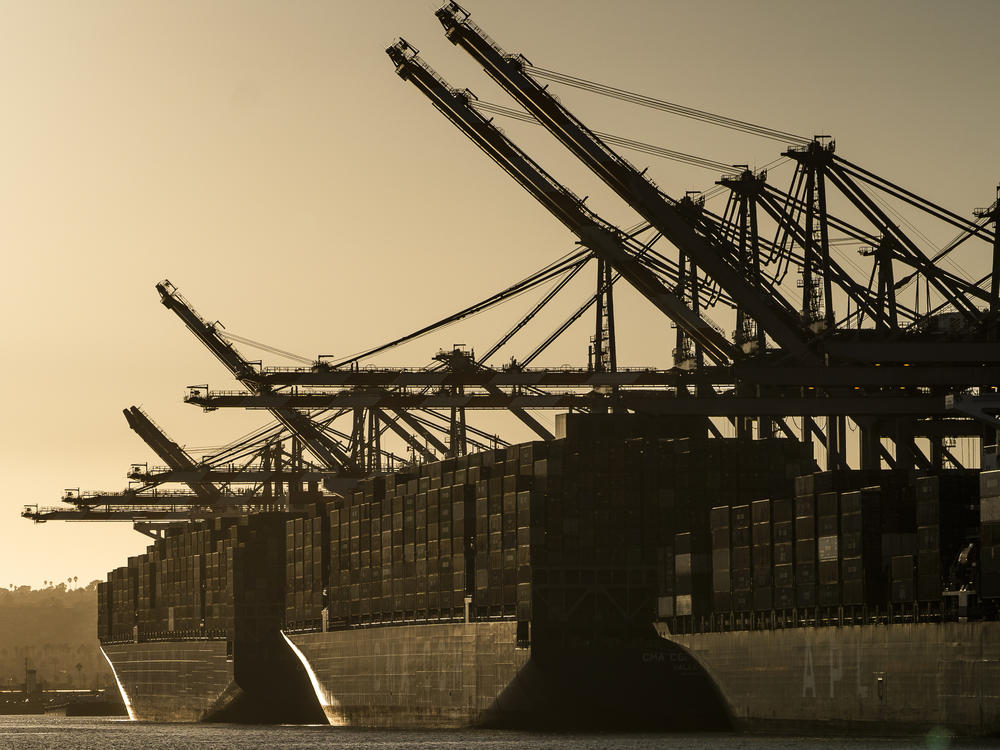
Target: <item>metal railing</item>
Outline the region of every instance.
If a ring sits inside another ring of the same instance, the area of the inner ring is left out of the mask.
[[[377,365],[368,365],[349,370],[330,370],[331,373],[350,374],[356,373],[373,374],[415,374],[428,375],[437,373],[424,368],[383,366]],[[587,368],[561,367],[557,368],[535,367],[502,367],[492,371],[483,372],[484,376],[501,375],[512,372],[531,374],[535,373],[542,374],[552,373],[573,375],[590,373]],[[324,373],[308,367],[276,366],[268,366],[261,369],[262,374],[292,373],[290,374]],[[648,367],[617,367],[616,372],[626,372],[643,373],[660,372],[665,373],[671,371]],[[452,373],[441,371],[442,377],[446,377]]]
[[[882,626],[898,624],[933,623],[996,620],[995,612],[984,610],[975,617],[962,615],[957,608],[946,608],[942,602],[914,602],[879,604],[802,607],[756,611],[714,613],[706,615],[690,615],[661,618],[672,634],[692,634],[740,631],[769,631],[781,629],[812,627]]]

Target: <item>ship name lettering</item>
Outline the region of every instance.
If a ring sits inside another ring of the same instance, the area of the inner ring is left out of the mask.
[[[830,661],[830,675],[829,679],[830,693],[830,697],[833,698],[835,693],[835,683],[840,681],[842,677],[843,667],[842,653],[839,647],[831,644],[829,657]]]
[[[859,698],[867,698],[869,693],[869,689],[867,685],[863,685],[861,677],[862,673],[861,665],[862,659],[861,651],[862,651],[861,643],[856,643],[856,680],[857,694]]]
[[[806,644],[803,678],[803,684],[802,697],[807,697],[807,692],[811,692],[811,697],[816,698],[816,683],[811,642]]]

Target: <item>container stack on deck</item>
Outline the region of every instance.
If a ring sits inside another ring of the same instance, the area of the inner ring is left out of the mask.
[[[795,532],[795,560],[794,564],[795,574],[795,603],[798,608],[816,606],[818,602],[818,581],[816,535],[816,500],[812,490],[811,476],[796,479],[795,516],[794,526]]]
[[[285,586],[284,618],[287,623],[320,621],[325,603],[325,596],[329,586],[330,503],[315,503],[307,506],[305,515],[289,519],[285,523]]]
[[[622,620],[645,624],[657,617],[699,617],[713,612],[711,505],[735,492],[749,501],[787,489],[795,473],[810,466],[797,441],[661,438],[657,421],[569,416],[565,439],[528,443],[422,465],[410,471],[364,479],[349,496],[309,507],[305,517],[286,521],[286,563],[285,624],[295,631],[323,626],[323,606],[327,607],[326,628],[413,621],[515,619],[536,628],[597,628]],[[747,607],[751,607],[749,509],[745,513],[745,560]],[[770,578],[770,539],[761,546]]]
[[[733,609],[732,556],[733,539],[731,510],[729,506],[716,506],[710,510],[710,522],[712,538],[712,560],[713,582],[712,605],[713,611],[729,611]]]
[[[233,637],[238,608],[250,638],[256,630],[269,626],[253,624],[260,617],[279,624],[282,612],[278,604],[283,582],[284,538],[275,531],[284,526],[284,516],[277,514],[258,514],[238,519],[224,519],[170,527],[164,537],[148,547],[145,554],[130,558],[128,566],[110,571],[107,582],[99,585],[98,629],[100,638],[107,641],[142,640],[178,637]]]
[[[980,531],[981,535],[980,568],[981,573],[980,596],[992,598],[1000,598],[1000,470],[984,471],[980,474]]]
[[[111,571],[104,586],[105,605],[107,614],[103,624],[107,630],[99,631],[99,635],[104,638],[133,639],[133,629],[136,624],[138,609],[138,579],[139,557],[130,557],[127,565]],[[102,621],[99,615],[99,628]]]
[[[364,479],[348,497],[329,503],[326,524],[318,516],[321,506],[310,506],[306,517],[288,521],[288,571],[293,571],[286,597],[286,622],[293,628],[313,628],[322,619],[322,589],[327,591],[328,627],[421,620],[458,620],[466,618],[466,599],[470,606],[469,615],[484,618],[517,617],[519,600],[522,619],[530,618],[531,567],[542,555],[537,519],[544,516],[543,496],[558,485],[557,457],[546,454],[557,450],[543,443],[530,443],[422,465],[412,471]],[[328,543],[318,535],[325,525],[328,529]],[[312,528],[312,537],[300,530]],[[322,582],[328,569],[328,585]]]
[[[818,602],[820,606],[830,607],[840,605],[840,522],[839,493],[835,491],[818,493],[816,500],[817,524],[817,552],[819,585],[818,590]]]
[[[213,546],[204,525],[187,529],[170,529],[162,542],[157,542],[144,557],[156,568],[156,577],[152,594],[155,604],[144,618],[140,618],[140,630],[143,635],[177,631],[191,633],[200,631],[205,617],[204,575],[205,555]]]
[[[975,471],[954,471],[918,478],[914,488],[890,472],[850,472],[817,472],[795,478],[795,500],[761,498],[748,504],[720,505],[711,509],[714,613],[738,613],[817,608],[884,607],[888,604],[942,606],[943,592],[958,554],[971,543],[976,547],[980,510]],[[985,521],[982,526],[984,574],[990,564],[988,547],[992,532]],[[982,472],[984,492],[993,486],[988,472]],[[996,496],[1000,499],[1000,472],[996,473]]]
[[[748,612],[752,610],[752,546],[751,507],[747,504],[740,504],[731,507],[732,529],[732,542],[733,546],[731,551],[732,567],[732,579],[733,603],[732,610],[736,612]]]
[[[224,631],[231,626],[234,616],[233,592],[235,587],[234,570],[239,550],[233,547],[229,536],[232,526],[227,531],[220,521],[212,526],[212,538],[208,541],[209,551],[204,555],[205,609],[205,627],[210,632]],[[223,533],[227,534],[225,539],[219,536]],[[202,533],[208,533],[206,528]]]
[[[321,624],[323,607],[328,607],[328,627],[433,619],[458,619],[464,617],[465,599],[469,592],[466,579],[466,559],[473,554],[476,485],[496,472],[502,482],[506,452],[491,452],[425,464],[415,470],[364,479],[347,497],[308,507],[305,518],[290,519],[286,524],[288,547],[286,562],[290,575],[285,604],[285,623],[293,629],[309,629]],[[511,563],[509,613],[513,614],[513,567]]]
[[[881,515],[882,494],[880,487],[870,487],[842,493],[840,497],[840,548],[841,556],[842,604],[847,605],[863,605],[884,599],[884,578],[882,574]]]
[[[949,574],[950,566],[975,533],[978,524],[977,477],[968,473],[951,472],[934,476],[921,477],[916,480],[917,564],[917,578],[916,595],[919,602],[940,602],[942,597],[941,578]]]
[[[755,500],[751,505],[752,575],[752,601],[754,611],[770,611],[773,607],[773,567],[772,506],[770,499]]]
[[[773,519],[774,579],[774,609],[789,609],[795,607],[795,573],[794,569],[795,553],[794,502],[790,497],[773,501],[772,514]]]
[[[97,629],[99,639],[104,640],[109,638],[111,633],[112,610],[111,584],[107,579],[98,583],[97,590],[98,607],[97,616]]]
[[[289,514],[260,514],[175,528],[99,586],[99,633],[109,641],[197,636],[256,640],[281,625],[290,630],[318,630],[406,622],[517,619],[521,640],[548,633],[648,624],[658,617],[681,629],[712,627],[711,620],[764,623],[760,616],[774,612],[836,610],[924,604],[940,608],[956,555],[982,531],[982,597],[998,588],[1000,472],[982,472],[983,502],[978,501],[976,472],[951,472],[903,483],[890,472],[819,472],[798,441],[662,437],[656,420],[569,415],[563,439],[517,445],[435,462],[361,480],[346,496],[329,495]]]

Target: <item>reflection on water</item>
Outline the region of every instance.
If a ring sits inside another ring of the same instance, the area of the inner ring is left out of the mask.
[[[938,730],[925,736],[903,739],[816,737],[774,737],[735,735],[597,734],[586,735],[464,730],[448,731],[399,731],[365,730],[324,726],[264,726],[157,724],[106,718],[72,718],[43,716],[0,716],[0,748],[22,749],[141,750],[148,748],[165,748],[302,750],[334,747],[338,750],[390,750],[418,748],[474,748],[478,750],[499,750],[514,747],[518,750],[743,750],[818,748],[825,750],[895,750],[904,748],[942,750],[951,747],[996,747],[996,741],[954,741],[946,731]]]

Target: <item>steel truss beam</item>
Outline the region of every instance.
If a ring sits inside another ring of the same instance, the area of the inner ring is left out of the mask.
[[[274,408],[279,407],[306,409],[362,405],[390,409],[464,408],[469,409],[507,409],[512,408],[555,410],[582,409],[590,410],[617,407],[644,413],[701,416],[803,416],[852,415],[929,417],[946,415],[943,397],[901,393],[897,395],[800,396],[801,388],[788,388],[783,395],[748,397],[687,395],[676,399],[671,392],[622,391],[616,397],[596,392],[584,394],[505,394],[501,397],[487,394],[434,394],[395,392],[360,396],[350,390],[338,393],[290,394],[210,393],[188,398],[188,402],[206,408]]]

